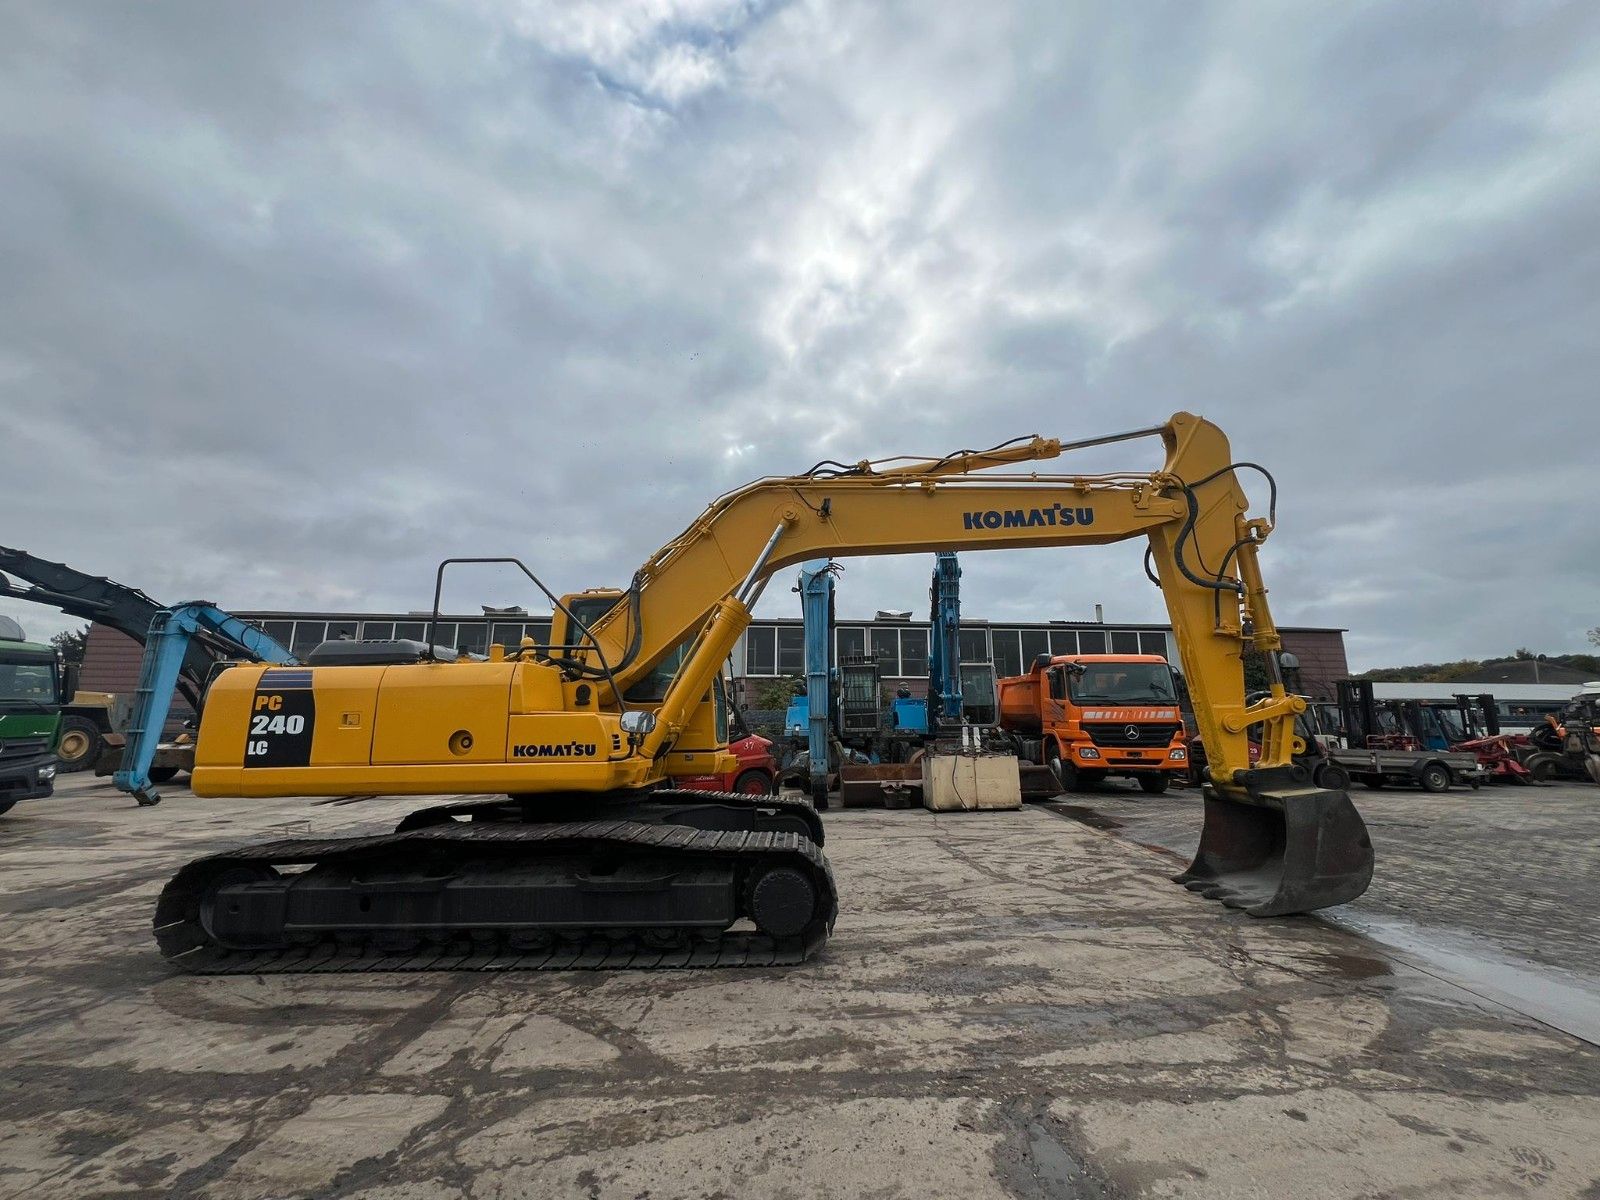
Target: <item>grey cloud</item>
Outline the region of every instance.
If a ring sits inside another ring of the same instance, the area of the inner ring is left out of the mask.
[[[90,5],[13,7],[0,38],[0,387],[8,446],[3,539],[181,600],[198,594],[239,606],[422,605],[442,555],[516,552],[564,589],[618,581],[715,494],[755,475],[796,471],[823,457],[942,451],[1034,431],[1072,436],[1142,425],[1184,407],[1212,416],[1284,487],[1269,577],[1282,620],[1348,626],[1357,664],[1495,652],[1519,644],[1577,650],[1596,612],[1597,536],[1581,514],[1597,437],[1595,329],[1600,328],[1599,13],[1591,5],[1546,3],[1269,9],[1255,4],[895,6],[689,2],[655,5],[484,3],[469,5]],[[1087,614],[1160,619],[1134,549],[968,556],[969,610],[992,618]],[[924,604],[927,562],[853,562],[841,597],[847,613]],[[485,601],[519,600],[509,579],[485,580]],[[793,596],[774,585],[763,610],[793,612]]]

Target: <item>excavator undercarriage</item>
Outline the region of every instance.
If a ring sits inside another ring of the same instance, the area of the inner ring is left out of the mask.
[[[830,867],[821,851],[822,827],[808,802],[663,789],[643,798],[574,810],[548,801],[462,804],[424,809],[407,817],[393,834],[351,838],[285,840],[202,858],[184,867],[162,892],[154,923],[163,956],[187,971],[213,973],[767,966],[801,962],[824,941],[837,916],[837,896]]]

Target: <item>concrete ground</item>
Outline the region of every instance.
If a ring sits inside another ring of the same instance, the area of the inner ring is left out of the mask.
[[[1429,955],[1448,952],[1531,969],[1543,982],[1541,990],[1563,983],[1589,989],[1595,1040],[1600,1041],[1600,789],[1586,782],[1541,786],[1498,786],[1433,794],[1398,787],[1372,791],[1358,785],[1350,791],[1373,837],[1377,866],[1372,887],[1357,905],[1345,906],[1332,918],[1385,943]],[[1152,798],[1118,781],[1052,802],[1050,809],[1187,861],[1196,845],[1198,798],[1194,791],[1177,790]]]
[[[1271,1197],[1600,1196],[1600,1051],[1355,924],[1391,914],[1418,871],[1482,882],[1462,892],[1455,924],[1531,922],[1517,944],[1539,945],[1546,908],[1511,909],[1527,892],[1508,853],[1528,831],[1503,828],[1485,838],[1502,852],[1490,864],[1460,849],[1417,796],[1356,797],[1374,817],[1382,874],[1371,895],[1334,918],[1254,922],[1171,885],[1172,851],[1046,808],[992,814],[856,811],[830,816],[828,846],[843,897],[839,925],[824,954],[802,967],[751,972],[198,978],[173,974],[155,954],[148,923],[160,882],[183,860],[209,850],[286,833],[384,829],[415,801],[315,808],[302,801],[202,801],[173,786],[161,808],[142,811],[98,781],[80,778],[0,819],[0,1040],[0,1196],[431,1197]],[[1561,849],[1595,837],[1600,789],[1589,809],[1562,810],[1565,836],[1527,848],[1575,896],[1595,888]],[[1074,806],[1104,827],[1103,805],[1179,822],[1193,796],[1148,801],[1109,794]],[[1393,848],[1383,820],[1440,829],[1409,865]],[[1559,927],[1594,937],[1593,911]]]

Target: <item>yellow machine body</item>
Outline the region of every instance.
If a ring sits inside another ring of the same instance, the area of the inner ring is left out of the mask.
[[[699,704],[683,738],[686,748],[653,760],[629,752],[618,711],[602,711],[594,701],[594,685],[563,681],[557,668],[536,663],[458,661],[396,665],[301,668],[243,665],[222,672],[208,693],[193,774],[195,794],[248,796],[470,793],[613,792],[643,788],[673,776],[726,772],[736,760],[714,741],[712,703]]]

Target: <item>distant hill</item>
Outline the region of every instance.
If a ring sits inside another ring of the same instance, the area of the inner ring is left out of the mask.
[[[1431,663],[1369,670],[1356,677],[1380,682],[1530,683],[1536,681],[1548,684],[1580,684],[1600,678],[1600,656],[1583,654],[1550,655],[1536,665],[1532,652],[1521,651],[1506,658],[1487,660],[1464,660],[1440,664]]]

